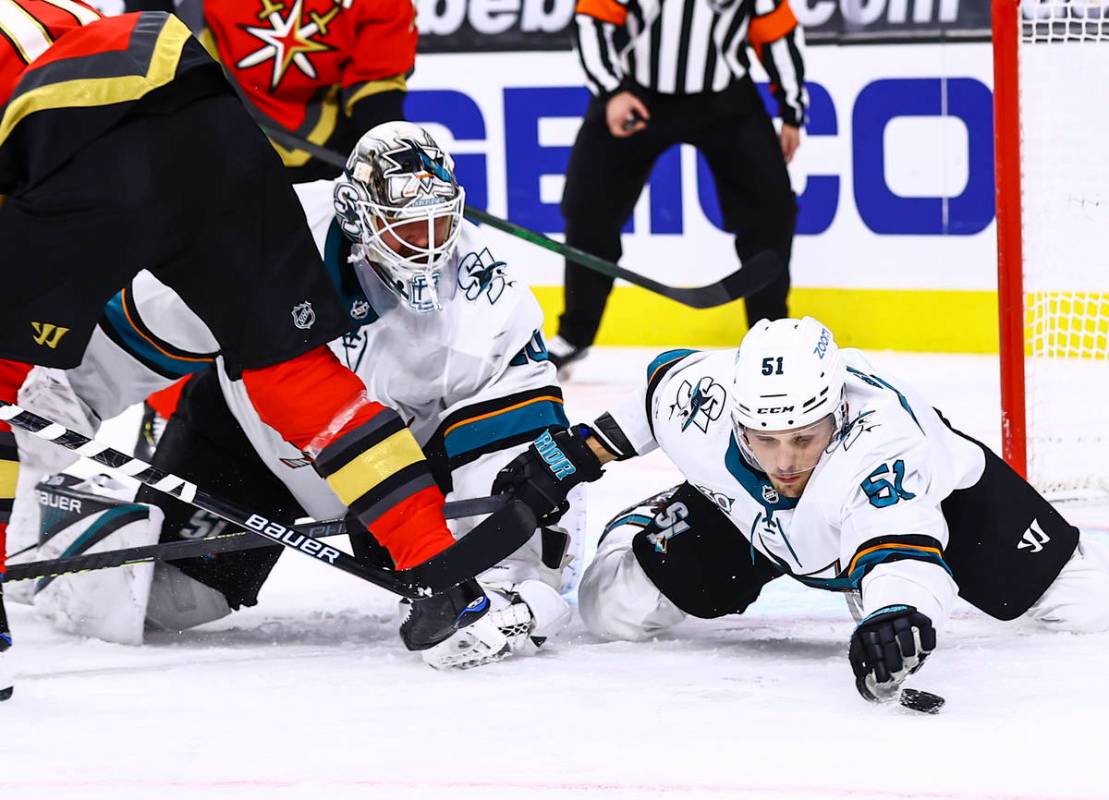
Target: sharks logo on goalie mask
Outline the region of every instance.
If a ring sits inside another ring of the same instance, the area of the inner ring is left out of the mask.
[[[382,173],[386,193],[389,199],[399,205],[406,200],[424,195],[451,198],[455,195],[457,187],[454,177],[445,164],[445,155],[436,147],[429,145],[422,146],[417,140],[411,138],[398,140],[400,147],[382,153],[381,159],[385,166]]]
[[[372,292],[365,282],[379,280],[411,309],[420,313],[441,310],[441,298],[452,283],[444,279],[444,267],[453,255],[461,229],[464,194],[455,177],[453,161],[425,129],[407,122],[387,122],[372,129],[359,140],[334,191],[335,218],[346,236],[358,245],[354,252],[355,270],[368,295]]]

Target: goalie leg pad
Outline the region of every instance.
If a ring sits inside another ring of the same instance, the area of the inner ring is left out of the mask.
[[[52,473],[59,472],[78,459],[74,453],[15,427],[13,431],[19,451],[20,462],[17,488],[7,535],[7,548],[9,553],[27,550],[26,554],[9,563],[36,560],[34,548],[39,536],[41,510],[36,491],[38,483]],[[36,366],[29,374],[18,394],[18,403],[25,408],[87,435],[95,435],[101,421],[87,404],[78,397],[71,387],[65,371]],[[8,600],[28,604],[33,603],[33,582],[25,581],[12,584],[9,588]]]
[[[141,644],[143,640],[143,625],[153,572],[154,564],[144,563],[107,570],[101,570],[43,578],[36,582],[33,605],[38,615],[50,621],[54,627],[67,632],[124,644]],[[90,496],[80,502],[84,512],[74,509],[39,547],[38,558],[51,559],[154,544],[158,539],[162,522],[162,512],[155,507],[132,503],[114,503],[108,498]],[[99,509],[92,510],[94,503],[99,503]]]
[[[232,610],[223,594],[219,591],[191,578],[169,563],[161,563],[155,566],[146,611],[146,628],[150,630],[181,631],[227,616]]]

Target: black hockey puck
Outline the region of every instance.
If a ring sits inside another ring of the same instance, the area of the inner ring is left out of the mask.
[[[921,713],[938,714],[946,702],[943,697],[924,691],[907,688],[902,690],[899,701],[902,706]]]

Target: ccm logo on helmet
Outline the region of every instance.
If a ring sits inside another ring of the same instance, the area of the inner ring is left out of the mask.
[[[823,328],[820,337],[813,351],[821,360],[825,357],[829,343],[830,343],[831,335],[827,328]]]
[[[788,412],[794,410],[796,406],[784,406],[782,407],[773,407],[757,408],[757,414],[775,414]]]

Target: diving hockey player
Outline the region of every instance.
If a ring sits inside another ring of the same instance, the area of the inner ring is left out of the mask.
[[[1001,621],[1025,615],[1057,630],[1093,631],[1109,628],[1109,555],[1101,544],[1085,540],[1043,497],[985,446],[956,430],[909,385],[875,370],[857,349],[839,350],[829,330],[812,318],[760,322],[746,335],[737,352],[664,352],[649,365],[644,388],[617,410],[600,416],[593,429],[582,425],[540,440],[498,477],[498,488],[512,488],[540,514],[560,503],[567,487],[600,477],[602,463],[662,448],[687,481],[640,503],[609,523],[581,583],[578,606],[590,631],[607,638],[643,640],[690,616],[709,618],[745,611],[768,582],[784,574],[815,588],[854,593],[856,625],[848,652],[859,692],[869,700],[893,698],[904,680],[933,652],[957,595]]]
[[[455,179],[452,159],[425,130],[405,122],[379,124],[361,138],[342,177],[311,186],[334,194],[332,213],[309,221],[349,319],[350,331],[332,343],[332,348],[363,381],[370,397],[398,409],[430,460],[434,477],[450,499],[488,495],[496,473],[543,431],[566,428],[561,391],[541,338],[542,312],[530,291],[495,258],[476,227],[462,221],[465,193]],[[308,468],[302,450],[283,441],[255,411],[243,384],[220,369],[204,371],[191,379],[159,445],[152,463],[177,474],[195,477],[231,496],[288,518],[308,513],[320,520],[343,515],[345,507],[330,486]],[[571,611],[559,592],[567,534],[548,525],[516,554],[480,576],[495,608],[490,617],[506,636],[478,634],[486,626],[470,626],[467,634],[423,651],[424,660],[436,667],[471,666],[514,652],[527,652],[565,626]],[[157,351],[175,351],[184,358],[212,358],[212,343],[203,330],[183,331],[176,314],[171,324],[161,320],[167,294],[141,276],[110,304],[90,357],[67,377],[79,398],[102,415],[122,406],[89,373],[146,374],[144,389],[152,388],[158,368],[168,381],[193,364],[170,361]],[[146,614],[150,623],[178,629],[208,621],[243,605],[253,605],[281,547],[173,562],[172,573],[161,567]],[[138,498],[164,508],[163,541],[192,536],[218,522],[192,508],[143,490]],[[157,593],[163,576],[188,576],[194,613],[167,614]],[[403,471],[354,510],[373,517],[379,504],[390,505]],[[375,433],[383,441],[404,428],[398,418]],[[355,551],[373,558],[374,544],[358,536]],[[453,532],[460,537],[473,527],[473,521],[459,522]],[[419,646],[402,627],[402,636],[411,650]],[[431,475],[419,476],[420,486],[435,486]],[[192,343],[191,356],[180,350],[184,342]]]
[[[361,515],[400,567],[414,566],[454,544],[441,512],[443,498],[418,447],[395,413],[366,398],[363,386],[325,345],[348,328],[346,312],[339,304],[277,157],[243,108],[219,68],[176,17],[155,11],[105,18],[81,1],[0,0],[0,269],[6,283],[0,299],[0,400],[13,401],[30,363],[65,369],[79,364],[106,302],[140,270],[159,286],[170,287],[216,343],[228,373],[242,380],[260,417],[301,450],[347,505],[373,513]],[[3,568],[5,529],[19,469],[7,424],[0,424],[0,572]],[[423,642],[430,646],[458,626],[453,615]],[[418,601],[441,609],[455,600],[443,595]],[[0,651],[11,643],[6,621],[0,617]],[[471,584],[474,604],[487,606],[475,582]],[[98,379],[112,384],[121,378],[109,372]],[[481,615],[466,614],[460,625]]]

